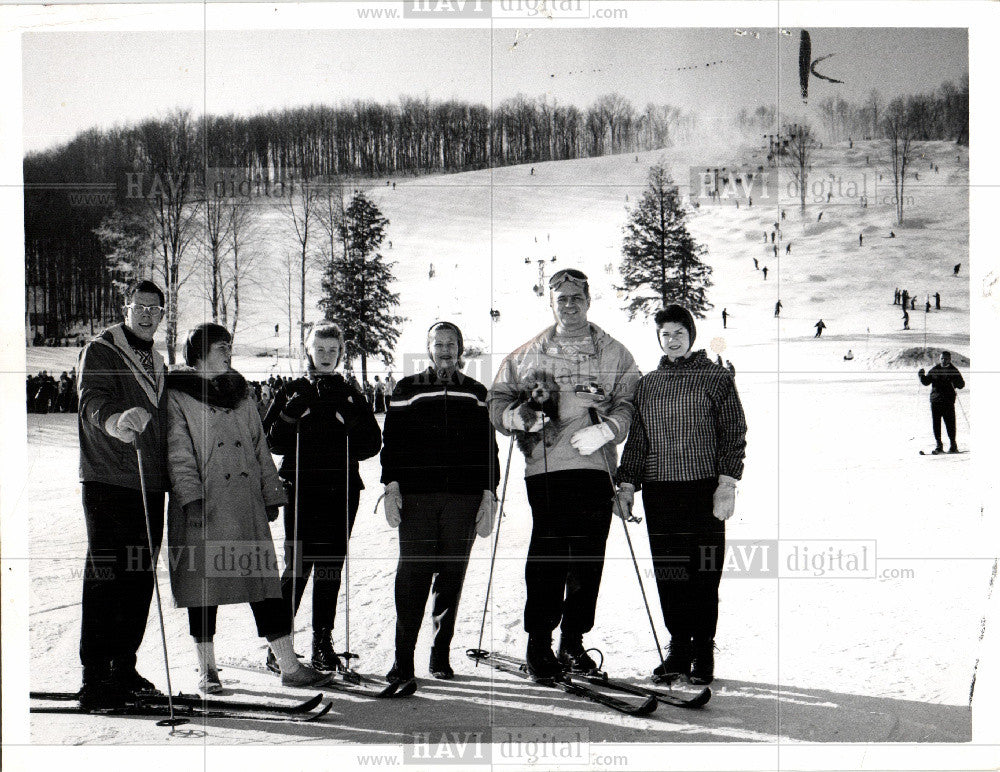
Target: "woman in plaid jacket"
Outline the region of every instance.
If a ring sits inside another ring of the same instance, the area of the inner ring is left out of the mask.
[[[656,370],[642,377],[635,392],[636,414],[617,475],[620,511],[631,512],[635,491],[641,489],[661,609],[671,638],[665,661],[652,672],[655,680],[683,675],[699,685],[712,682],[714,675],[714,640],[718,615],[718,589],[724,558],[725,522],[734,512],[736,483],[742,476],[745,453],[746,420],[731,371],[709,360],[704,351],[691,351],[696,332],[692,314],[682,306],[670,305],[656,314],[657,337],[664,354]]]

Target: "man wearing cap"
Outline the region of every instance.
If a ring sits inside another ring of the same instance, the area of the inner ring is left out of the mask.
[[[558,678],[564,666],[584,672],[597,668],[583,647],[583,635],[592,630],[612,513],[612,487],[609,475],[617,465],[616,445],[625,440],[632,422],[634,391],[640,375],[632,355],[623,345],[587,319],[591,300],[587,276],[574,268],[557,271],[549,282],[549,295],[555,323],[513,352],[502,363],[488,397],[491,422],[501,433],[535,440],[519,443],[525,452],[527,492],[534,522],[525,569],[527,597],[523,620],[528,639],[526,658],[530,674],[539,679]],[[561,626],[558,660],[552,650],[552,631]],[[539,411],[539,397],[547,397],[547,407]]]
[[[153,348],[153,338],[164,312],[164,295],[154,282],[142,281],[128,294],[123,323],[109,327],[87,345],[80,358],[78,423],[83,507],[89,541],[83,580],[80,656],[83,669],[83,685],[79,695],[81,707],[88,710],[119,708],[135,694],[156,693],[155,686],[136,672],[136,653],[142,641],[153,589],[153,578],[136,450],[141,451],[154,551],[159,549],[163,527],[164,493],[167,487],[165,367],[161,355]]]
[[[485,537],[492,531],[496,509],[495,491],[500,477],[498,449],[486,406],[487,387],[461,372],[463,347],[462,331],[450,322],[436,322],[428,331],[428,350],[432,363],[425,371],[399,380],[393,392],[386,411],[381,457],[385,515],[390,526],[399,529],[399,561],[395,582],[396,631],[395,636],[395,662],[387,678],[403,687],[414,680],[414,651],[429,592],[432,599],[433,639],[429,667],[432,677],[448,680],[454,676],[448,656],[468,560],[476,534]]]

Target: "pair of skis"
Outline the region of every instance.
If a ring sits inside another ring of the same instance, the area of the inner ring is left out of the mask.
[[[225,719],[306,723],[315,721],[326,715],[333,707],[332,702],[323,703],[324,694],[319,694],[296,705],[262,701],[245,702],[183,694],[173,695],[174,716],[196,720]],[[29,712],[48,714],[88,714],[118,716],[170,716],[167,695],[140,695],[129,700],[122,708],[108,711],[86,710],[79,706],[36,704],[70,702],[78,699],[78,693],[32,691],[29,696],[33,702]]]
[[[329,672],[330,680],[320,686],[323,688],[331,687],[352,694],[379,699],[402,698],[411,696],[416,692],[417,686],[415,681],[399,684],[362,674],[350,669]],[[222,668],[230,668],[252,672],[268,674],[272,672],[265,666],[253,664],[233,659],[222,659],[218,662]]]
[[[565,674],[559,679],[535,681],[541,685],[558,688],[567,693],[584,698],[624,714],[634,716],[644,716],[653,712],[660,703],[680,708],[695,709],[703,707],[711,698],[711,690],[706,687],[690,698],[608,677],[606,673],[599,671],[593,674]],[[467,649],[467,656],[474,661],[484,663],[497,670],[527,680],[536,680],[529,674],[525,661],[511,656],[479,649]],[[607,693],[607,689],[640,697],[642,701],[633,701]]]

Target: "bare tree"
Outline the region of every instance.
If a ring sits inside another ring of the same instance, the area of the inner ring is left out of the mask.
[[[909,112],[902,98],[893,101],[890,105],[883,123],[883,129],[889,141],[889,148],[892,161],[897,223],[902,224],[904,219],[904,198],[906,170],[911,157],[914,128]]]
[[[808,175],[813,152],[817,145],[809,125],[805,124],[786,125],[784,132],[788,139],[787,152],[792,173],[797,183],[800,200],[800,211],[805,213]]]
[[[235,340],[240,310],[240,288],[253,281],[254,271],[259,253],[248,247],[252,243],[255,224],[255,211],[248,200],[237,198],[228,203],[229,240],[228,249],[228,269],[221,295],[221,319]],[[232,307],[231,317],[229,311]]]
[[[304,180],[299,184],[291,183],[292,189],[286,201],[286,214],[293,227],[294,232],[299,245],[298,256],[299,302],[299,348],[304,347],[305,331],[305,311],[306,281],[311,255],[310,241],[317,221],[315,204],[316,192],[310,182]]]
[[[135,131],[141,171],[137,173],[140,211],[148,220],[158,255],[158,270],[162,277],[167,298],[166,325],[166,344],[169,364],[174,364],[176,360],[180,290],[196,267],[187,250],[199,229],[198,182],[197,175],[202,165],[197,127],[188,110],[176,110],[164,120],[149,120],[140,124]]]

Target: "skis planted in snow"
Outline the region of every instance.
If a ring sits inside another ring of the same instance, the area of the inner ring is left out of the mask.
[[[627,715],[636,716],[644,716],[653,712],[657,706],[657,698],[648,694],[643,694],[644,700],[638,703],[619,698],[573,680],[571,676],[565,675],[561,678],[548,681],[541,680],[537,681],[527,672],[527,664],[522,660],[505,655],[478,649],[467,649],[467,656],[472,660],[486,664],[501,672],[512,674],[525,680],[534,681],[541,685],[560,689],[566,693],[584,698]]]
[[[653,697],[659,702],[675,707],[691,709],[701,708],[708,703],[712,695],[711,689],[707,686],[693,696],[687,697],[638,684],[608,677],[606,673],[581,676],[590,683],[602,685],[612,689],[640,696],[648,695]]]
[[[329,673],[331,679],[320,687],[338,689],[350,694],[374,698],[402,698],[412,696],[416,690],[416,683],[406,684],[395,684],[372,676],[364,675],[350,671],[333,671]],[[225,667],[252,672],[266,674],[273,674],[266,666],[253,664],[231,659],[219,659],[220,669]]]
[[[309,699],[295,704],[264,702],[231,701],[226,699],[205,697],[181,693],[172,697],[173,704],[204,709],[255,711],[288,714],[303,714],[311,712],[322,703],[324,695],[320,693]],[[57,702],[78,700],[78,693],[68,692],[31,691],[30,699]],[[139,695],[133,701],[141,705],[168,705],[167,696],[162,695]]]
[[[267,703],[227,703],[223,700],[212,700],[217,707],[203,707],[190,701],[201,699],[183,694],[175,700],[173,713],[175,717],[196,720],[216,719],[295,722],[313,722],[327,714],[333,707],[332,702],[328,702],[317,711],[303,710],[302,705],[311,704],[313,708],[319,705],[323,695],[296,706],[278,705]],[[76,715],[169,717],[171,713],[165,696],[155,699],[145,698],[137,699],[118,709],[104,711],[98,710],[87,710],[79,706],[32,704],[30,713]],[[32,694],[32,698],[38,700],[63,701],[63,697],[36,697]],[[68,699],[76,699],[75,694]]]

